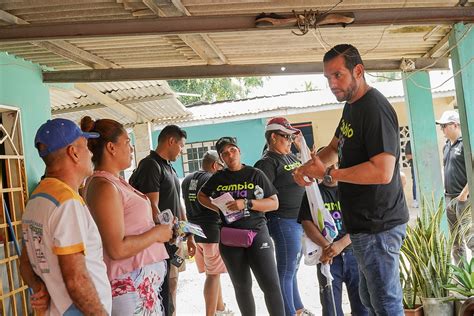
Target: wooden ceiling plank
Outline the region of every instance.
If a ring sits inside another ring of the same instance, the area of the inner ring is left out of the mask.
[[[222,52],[212,40],[208,37],[205,38],[202,34],[192,34],[188,35],[178,35],[178,37],[198,55],[204,61],[208,64],[220,64],[227,63],[227,59]],[[170,17],[191,16],[189,12],[180,0],[172,0],[171,3],[167,0],[143,0],[143,3],[159,16],[164,17]],[[180,53],[182,52],[178,49]]]
[[[93,37],[107,37],[147,35],[180,35],[202,33],[264,31],[268,32],[269,28],[256,28],[254,15],[248,16],[197,16],[150,19],[69,23],[58,23],[42,25],[25,25],[0,28],[0,41],[15,41],[26,40],[31,41],[57,39],[84,38]],[[354,24],[348,27],[377,25],[391,25],[424,24],[434,23],[439,24],[450,24],[462,21],[466,23],[474,22],[474,7],[440,7],[436,8],[419,8],[375,9],[356,10],[352,11],[355,17]],[[327,24],[327,28],[341,27]]]
[[[52,40],[54,41],[35,42],[34,44],[38,46],[46,49],[56,54],[69,59],[73,61],[84,65],[94,69],[116,68],[120,68],[120,66],[114,63],[81,49],[65,41],[61,40]]]
[[[206,34],[201,34],[201,36],[204,40],[213,50],[221,60],[224,64],[229,64],[229,62],[227,58],[223,52],[211,38]]]
[[[15,25],[22,25],[29,24],[28,22],[9,13],[3,10],[0,10],[0,20],[1,20],[7,23]]]
[[[447,51],[449,46],[448,40],[449,42],[449,37],[450,33],[449,33],[441,39],[437,44],[430,49],[422,56],[431,58],[443,56]]]
[[[120,66],[113,63],[98,56],[81,49],[63,40],[55,40],[53,41],[41,41],[33,43],[34,45],[48,50],[60,56],[64,57],[73,61],[91,68],[120,68]],[[26,25],[30,23],[5,11],[0,10],[0,19],[12,24],[21,25]]]
[[[112,98],[104,94],[95,88],[88,84],[82,83],[76,83],[75,88],[87,94],[91,98],[96,100],[102,104],[134,121],[135,121],[139,118],[137,114],[132,110],[126,106],[118,102]]]
[[[115,81],[158,80],[228,77],[253,76],[282,75],[309,74],[322,73],[323,67],[322,62],[311,62],[309,63],[288,63],[266,64],[240,65],[214,65],[192,66],[147,68],[112,69],[58,72],[43,72],[43,81],[46,83],[59,82],[92,82]],[[398,71],[401,59],[393,59],[391,60],[366,60],[364,63],[367,71]],[[431,65],[430,69],[448,69],[448,58],[437,59],[423,58],[416,58],[415,63],[417,70]]]

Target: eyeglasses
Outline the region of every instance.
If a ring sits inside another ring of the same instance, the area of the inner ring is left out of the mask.
[[[296,138],[295,135],[291,134],[285,134],[275,133],[278,135],[284,138],[288,141],[293,142],[295,139]]]
[[[448,123],[446,124],[440,124],[440,128],[443,129],[450,125],[453,125],[453,123]]]

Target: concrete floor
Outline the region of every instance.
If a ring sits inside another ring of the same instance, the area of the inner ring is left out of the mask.
[[[205,276],[198,273],[195,263],[191,260],[187,260],[187,264],[186,271],[180,273],[177,298],[177,316],[205,315],[205,306],[202,292]],[[300,294],[305,307],[318,316],[323,314],[319,298],[319,286],[317,278],[315,266],[307,266],[301,263],[298,275],[298,279]],[[221,275],[221,281],[224,300],[228,307],[235,312],[235,316],[240,315],[231,282],[228,275]],[[254,278],[253,283],[253,292],[255,299],[257,310],[257,315],[268,315],[264,301],[263,294],[259,288],[257,283]],[[343,307],[344,313],[350,315],[350,307],[346,290],[344,287],[343,296]],[[410,208],[410,222],[414,221],[418,215],[419,209]],[[411,199],[408,205],[411,206]]]
[[[177,316],[205,315],[205,307],[202,292],[205,276],[198,273],[194,262],[188,261],[186,271],[181,273],[179,282],[177,298]],[[322,315],[322,311],[319,299],[319,286],[316,274],[316,266],[306,266],[302,263],[299,270],[298,278],[300,294],[305,307],[311,311],[316,315]],[[221,275],[221,281],[224,300],[228,307],[235,312],[235,316],[240,315],[230,279],[227,275]],[[263,295],[254,278],[252,290],[255,298],[257,311],[257,315],[268,315],[264,301]],[[350,313],[350,308],[347,293],[343,292],[343,308],[345,313]]]

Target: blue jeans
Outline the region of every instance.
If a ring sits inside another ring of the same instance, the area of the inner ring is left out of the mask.
[[[359,291],[362,302],[369,310],[369,315],[388,316],[404,316],[402,301],[402,291],[400,283],[399,266],[399,260],[400,250],[406,231],[406,224],[402,224],[383,232],[372,234],[363,233],[351,234],[353,250],[358,263],[360,280]]]
[[[364,316],[368,315],[368,311],[362,303],[359,294],[359,269],[354,255],[352,249],[348,249],[332,259],[333,261],[330,267],[331,273],[334,279],[332,283],[332,287],[336,309],[336,315],[334,312],[330,290],[327,286],[327,282],[326,277],[320,272],[320,264],[318,264],[317,269],[320,292],[320,299],[323,310],[322,316],[343,316],[344,314],[342,308],[342,286],[345,282],[351,307],[351,314],[354,316]]]
[[[267,224],[270,235],[274,241],[278,274],[285,307],[285,315],[292,316],[296,314],[296,310],[302,309],[303,306],[298,289],[297,280],[297,272],[301,256],[303,228],[295,219],[283,218],[273,215],[269,215]]]

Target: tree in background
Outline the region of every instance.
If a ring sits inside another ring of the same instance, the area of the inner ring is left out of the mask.
[[[199,96],[189,96],[185,95],[179,96],[179,100],[185,105],[200,102],[211,102],[246,98],[253,89],[263,86],[263,77],[246,77],[244,78],[222,78],[200,79],[170,80],[167,82],[175,92],[187,93],[201,95]]]

